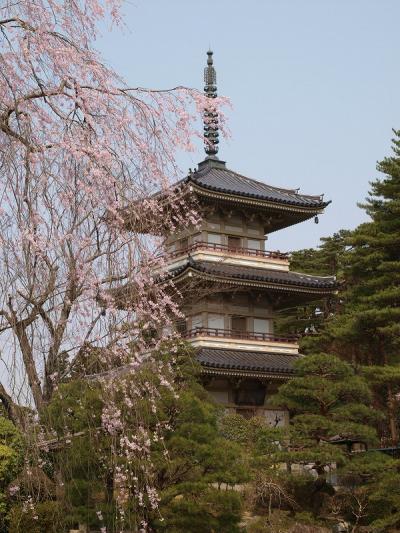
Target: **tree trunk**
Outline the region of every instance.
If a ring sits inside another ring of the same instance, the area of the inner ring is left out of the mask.
[[[387,403],[388,407],[389,427],[391,436],[392,444],[395,446],[397,446],[399,442],[399,433],[397,420],[398,414],[396,406],[397,402],[393,392],[392,386],[388,384],[387,389],[387,396],[388,400]]]
[[[14,424],[16,426],[23,430],[24,426],[24,421],[22,416],[21,411],[17,405],[13,401],[11,397],[7,392],[3,385],[0,382],[0,400],[2,403],[8,417]]]
[[[22,354],[25,369],[28,379],[29,386],[37,409],[40,412],[44,406],[44,400],[39,377],[37,371],[31,347],[24,326],[20,323],[15,324],[15,330],[18,338]]]

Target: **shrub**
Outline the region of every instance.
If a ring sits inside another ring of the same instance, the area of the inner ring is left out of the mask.
[[[31,505],[22,505],[14,506],[10,512],[9,533],[21,533],[22,531],[32,533],[60,533],[63,529],[61,507],[56,501],[46,501]]]

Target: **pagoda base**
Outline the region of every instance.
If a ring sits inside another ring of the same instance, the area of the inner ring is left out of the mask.
[[[294,363],[299,356],[276,353],[234,350],[228,350],[202,347],[197,352],[197,359],[202,366],[202,381],[204,386],[214,400],[225,408],[226,414],[238,414],[246,418],[259,417],[263,419],[272,427],[278,427],[287,426],[289,422],[289,413],[284,409],[280,409],[270,404],[271,397],[277,392],[279,385],[294,375]]]

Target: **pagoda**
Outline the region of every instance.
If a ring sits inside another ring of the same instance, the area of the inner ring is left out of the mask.
[[[328,204],[322,197],[299,194],[298,190],[281,189],[247,177],[228,168],[225,162],[217,157],[219,140],[218,115],[212,101],[217,95],[216,74],[213,64],[213,53],[209,50],[204,76],[206,96],[210,99],[210,106],[204,111],[204,132],[206,157],[180,184],[187,184],[195,197],[202,219],[198,227],[188,227],[168,236],[167,241],[169,278],[173,279],[182,296],[181,309],[185,318],[176,325],[181,335],[193,345],[202,368],[203,383],[211,395],[229,411],[242,414],[247,417],[262,416],[273,426],[285,425],[287,421],[287,412],[269,406],[269,399],[281,382],[293,376],[293,364],[299,356],[298,337],[274,334],[274,317],[279,310],[327,297],[336,291],[337,283],[334,277],[321,277],[290,271],[289,254],[266,250],[267,234],[320,215]]]
[[[204,146],[207,157],[192,171],[174,187],[184,190],[196,204],[202,222],[196,226],[190,225],[166,236],[167,262],[165,275],[159,277],[176,287],[183,319],[174,324],[182,337],[192,344],[202,368],[202,381],[209,393],[230,412],[239,413],[246,417],[260,416],[273,426],[285,425],[288,421],[288,412],[271,407],[269,400],[282,382],[294,375],[294,363],[300,356],[297,336],[274,334],[274,320],[280,310],[327,298],[337,290],[337,282],[333,276],[322,277],[290,271],[289,254],[266,250],[266,242],[270,233],[320,215],[328,204],[321,195],[313,196],[301,194],[296,190],[279,188],[247,177],[228,168],[225,162],[217,158],[219,139],[218,114],[212,100],[217,96],[216,73],[213,64],[213,54],[210,50],[204,71],[205,93],[211,103],[204,112]],[[141,221],[130,215],[128,209],[125,213],[126,227],[141,227]],[[114,293],[121,306],[129,299],[129,290],[123,289]]]

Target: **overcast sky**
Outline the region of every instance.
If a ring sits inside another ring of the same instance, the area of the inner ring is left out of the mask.
[[[399,89],[400,85],[399,44],[400,0],[136,0],[123,7],[128,30],[104,33],[97,45],[107,61],[133,86],[168,88],[179,84],[202,89],[207,47],[213,48],[219,94],[230,97],[234,109],[229,113],[232,138],[221,142],[219,156],[232,169],[275,186],[300,189],[307,194],[323,194],[333,201],[317,225],[309,221],[271,235],[267,248],[289,250],[318,245],[319,237],[329,235],[342,228],[353,228],[366,218],[356,204],[366,197],[369,181],[377,178],[376,161],[390,154],[391,127],[400,129]],[[205,157],[200,145],[197,153],[180,157],[185,172]]]

